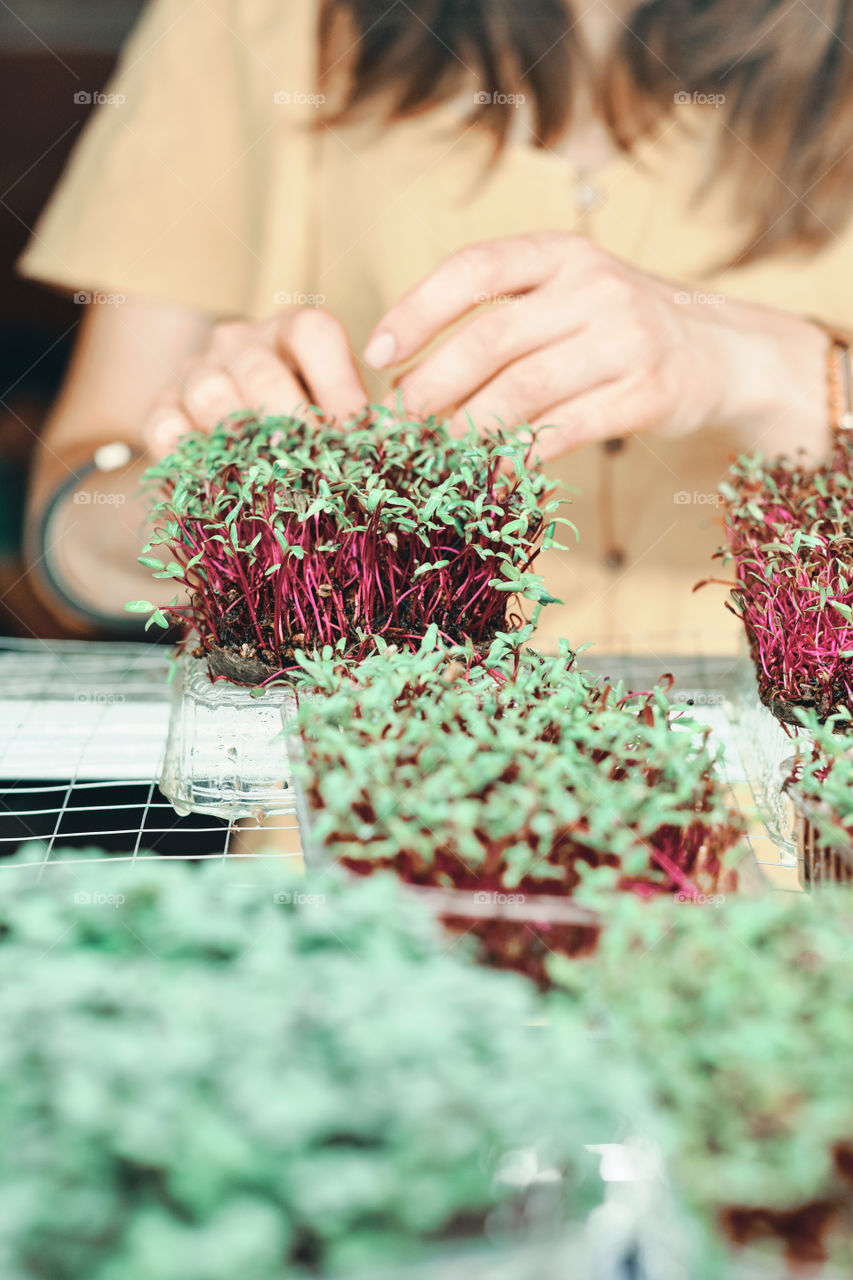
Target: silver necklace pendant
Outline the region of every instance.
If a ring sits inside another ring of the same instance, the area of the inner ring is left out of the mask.
[[[601,188],[585,178],[578,176],[574,181],[574,202],[577,209],[580,213],[590,213],[602,203],[603,195]]]

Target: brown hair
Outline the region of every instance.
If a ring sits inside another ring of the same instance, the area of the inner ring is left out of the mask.
[[[755,260],[782,249],[818,249],[844,228],[853,209],[853,6],[844,0],[809,0],[809,5],[782,0],[646,0],[628,21],[616,55],[597,88],[600,109],[618,146],[626,150],[656,131],[675,108],[678,95],[721,95],[719,140],[712,177],[724,175],[733,193],[736,215],[749,230],[737,263]],[[567,0],[415,0],[389,5],[389,0],[324,0],[320,52],[329,52],[339,18],[349,19],[354,44],[346,61],[349,78],[339,105],[327,119],[340,124],[385,99],[387,120],[409,117],[446,101],[474,77],[483,100],[471,116],[492,132],[498,149],[506,141],[513,113],[512,96],[522,91],[532,110],[532,128],[541,145],[552,145],[565,130],[572,113],[574,71],[586,58],[579,27],[572,22]]]

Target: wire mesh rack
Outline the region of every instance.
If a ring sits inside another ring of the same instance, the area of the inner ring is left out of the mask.
[[[207,858],[243,856],[301,857],[296,818],[290,815],[237,825],[202,815],[179,816],[158,789],[170,714],[170,654],[162,645],[109,642],[32,641],[0,638],[0,869],[4,869],[3,856],[25,848],[14,866],[50,866],[58,849],[103,848],[122,860],[160,857]]]

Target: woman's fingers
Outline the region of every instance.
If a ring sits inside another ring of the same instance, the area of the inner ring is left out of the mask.
[[[240,408],[240,396],[235,383],[224,370],[201,360],[191,365],[182,383],[169,389],[150,412],[142,428],[142,437],[151,456],[157,461],[172,452],[181,436],[193,430],[210,430],[220,421]]]
[[[142,431],[151,455],[159,459],[172,451],[180,435],[192,430],[210,431],[237,412],[248,411],[265,415],[290,414],[309,403],[317,404],[331,417],[344,421],[364,408],[367,398],[344,329],[334,317],[314,309],[277,316],[261,324],[227,323],[214,328],[206,353],[189,368],[181,384],[171,388],[152,411]]]
[[[366,363],[377,369],[408,359],[450,324],[481,303],[506,295],[522,294],[541,284],[554,273],[557,246],[572,238],[561,234],[543,233],[506,238],[468,246],[453,254],[390,309],[375,328],[364,353]]]
[[[591,389],[583,394],[551,407],[529,425],[540,431],[536,451],[545,461],[594,441],[629,435],[649,428],[654,422],[654,411],[646,395],[633,378],[627,376]]]
[[[231,415],[246,407],[241,401],[241,394],[233,377],[224,369],[209,364],[205,364],[190,371],[184,381],[182,405],[184,411],[195,427],[208,432]]]
[[[565,402],[617,377],[623,368],[621,352],[597,338],[592,330],[581,335],[565,338],[515,361],[484,386],[465,404],[461,405],[451,422],[451,429],[461,431],[466,428],[470,417],[479,428],[488,430],[502,423],[509,426],[534,420],[552,405]]]
[[[289,366],[285,363],[266,341],[260,339],[246,346],[239,354],[235,355],[228,367],[228,371],[238,387],[243,407],[268,415],[291,415],[308,400],[308,393]]]
[[[284,314],[262,325],[231,324],[218,327],[211,346],[211,357],[219,361],[238,387],[243,407],[268,414],[288,414],[309,403],[321,408],[331,417],[342,419],[352,416],[365,406],[367,395],[356,368],[344,327],[334,317],[320,310],[306,309]]]
[[[450,410],[470,399],[479,388],[492,384],[502,369],[555,341],[579,331],[586,321],[586,311],[572,300],[569,304],[545,290],[537,290],[529,294],[512,298],[470,320],[401,380],[398,390],[410,412],[425,414]]]
[[[277,334],[278,348],[305,385],[309,401],[323,409],[328,416],[342,421],[359,413],[367,404],[367,393],[358,371],[345,329],[341,323],[329,313],[314,309],[306,309],[284,319],[279,325]]]
[[[156,408],[149,414],[142,428],[142,439],[148,452],[154,461],[159,461],[173,451],[180,436],[193,429],[193,424],[180,407],[178,389],[171,390]]]

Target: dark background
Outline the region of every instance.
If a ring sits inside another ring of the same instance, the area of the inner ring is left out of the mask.
[[[58,636],[62,631],[42,613],[27,587],[20,558],[20,529],[27,470],[34,440],[62,378],[81,311],[69,298],[15,276],[14,264],[53,189],[91,110],[74,102],[75,92],[102,90],[108,80],[122,42],[144,6],[144,0],[4,0],[0,8],[0,120],[4,121],[0,149],[0,450],[0,634]]]

